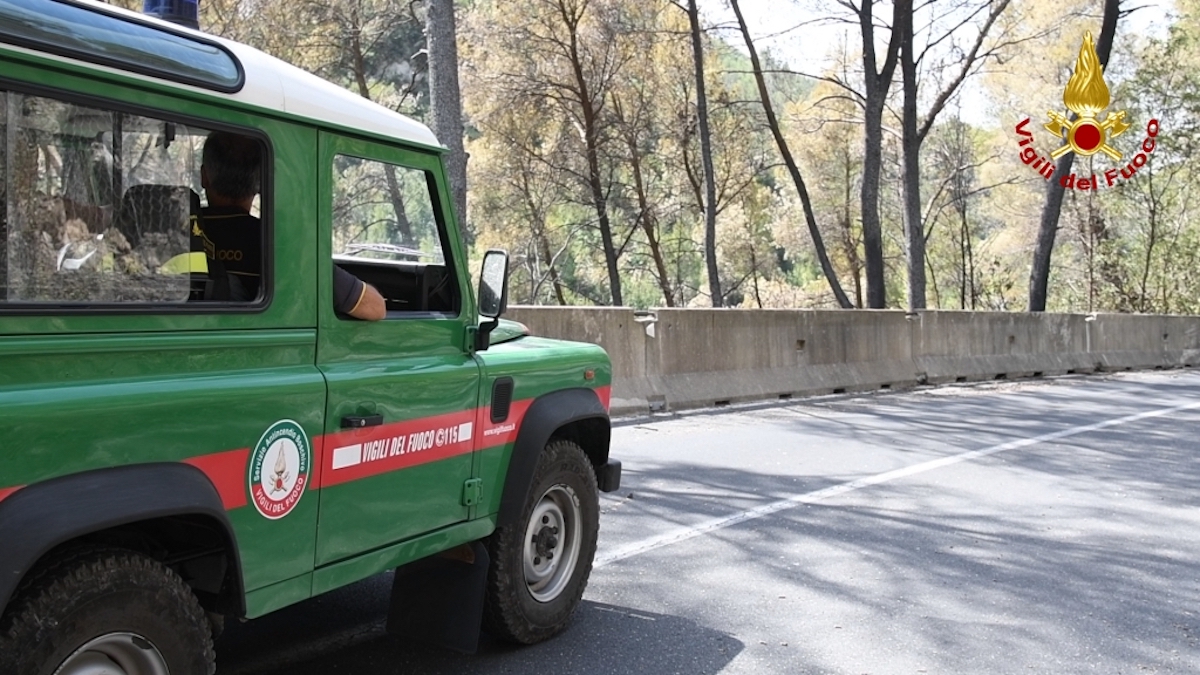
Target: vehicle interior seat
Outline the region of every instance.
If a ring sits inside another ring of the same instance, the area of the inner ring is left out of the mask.
[[[116,220],[116,227],[133,248],[137,248],[149,234],[160,233],[166,235],[172,243],[185,243],[188,231],[189,218],[192,213],[192,198],[196,193],[186,186],[146,184],[132,186],[127,189],[122,197]]]
[[[192,271],[188,301],[225,301],[231,298],[229,277],[222,262],[217,259],[211,242],[204,236],[200,196],[188,186],[145,184],[128,187],[122,198],[115,225],[134,250],[141,246],[167,247],[162,259],[189,254],[204,254],[206,271]]]

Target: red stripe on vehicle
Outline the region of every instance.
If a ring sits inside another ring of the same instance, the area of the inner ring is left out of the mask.
[[[250,452],[249,448],[233,450],[198,456],[184,460],[184,462],[198,468],[205,473],[216,488],[226,510],[232,510],[246,505],[247,462]]]
[[[478,447],[482,450],[515,442],[522,420],[534,400],[526,399],[512,402],[507,418],[503,421],[494,423],[490,419],[490,408],[482,408],[480,413],[481,440]]]
[[[595,391],[606,411],[610,410],[611,392],[611,386],[609,385],[595,388]]]
[[[376,475],[469,453],[474,449],[476,410],[472,409],[361,429],[324,435],[325,463],[318,487],[332,486]]]
[[[2,501],[9,496],[22,488],[24,486],[13,486],[15,487],[0,488],[0,501]]]
[[[532,400],[514,401],[505,422],[494,423],[490,422],[490,408],[482,408],[405,421],[382,426],[331,434],[324,437],[325,457],[318,487],[323,488],[467,454],[477,449],[485,449],[514,442],[521,421]]]

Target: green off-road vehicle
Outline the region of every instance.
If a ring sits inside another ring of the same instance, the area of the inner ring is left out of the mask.
[[[226,616],[246,620],[394,568],[391,629],[470,651],[482,627],[505,639],[531,644],[561,631],[583,594],[597,543],[598,492],[618,489],[621,465],[609,459],[611,362],[599,347],[532,337],[516,323],[498,321],[505,303],[506,254],[488,251],[475,294],[455,219],[437,140],[426,127],[244,45],[90,1],[0,0],[0,674],[9,675],[94,673],[204,675],[215,672],[214,637]],[[201,172],[205,141],[216,131],[251,139],[261,154],[260,188],[236,246],[224,242]],[[385,319],[365,322],[335,311],[335,265],[377,289],[387,306]]]

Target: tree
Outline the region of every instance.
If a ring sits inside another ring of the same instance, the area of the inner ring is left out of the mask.
[[[1129,114],[1142,128],[1153,118],[1163,132],[1156,135],[1154,149],[1134,180],[1124,182],[1119,189],[1106,192],[1100,206],[1108,216],[1111,236],[1100,243],[1097,264],[1100,274],[1097,302],[1107,306],[1142,312],[1194,312],[1199,294],[1191,269],[1196,265],[1195,250],[1197,196],[1190,187],[1190,179],[1200,167],[1195,151],[1200,135],[1200,81],[1194,64],[1200,63],[1200,2],[1183,0],[1175,5],[1180,14],[1166,39],[1152,38],[1136,52],[1137,67],[1132,77],[1116,86],[1113,97],[1129,106]]]
[[[614,183],[609,148],[613,140],[613,119],[607,107],[610,90],[632,57],[623,16],[624,5],[617,0],[534,0],[524,5],[521,12],[512,12],[509,6],[492,5],[487,8],[490,37],[496,44],[489,58],[490,77],[513,98],[544,100],[543,109],[559,116],[575,133],[574,138],[561,137],[561,141],[575,146],[576,153],[549,155],[532,146],[529,150],[560,162],[558,170],[576,180],[582,189],[581,200],[586,202],[594,217],[593,226],[598,234],[608,281],[607,301],[617,306],[624,303],[619,260],[624,249],[615,236],[609,199]]]
[[[627,157],[633,182],[632,188],[636,202],[636,212],[633,218],[642,228],[654,267],[654,274],[667,308],[676,306],[675,293],[659,236],[656,214],[657,210],[647,175],[653,152],[649,149],[657,145],[654,125],[650,118],[653,114],[653,95],[643,87],[635,87],[631,109],[627,111],[619,93],[613,93],[613,106],[619,133],[624,140],[628,151]]]
[[[696,104],[705,188],[704,212],[705,218],[705,258],[708,275],[710,295],[713,307],[721,307],[723,303],[716,247],[716,190],[713,166],[711,134],[708,118],[708,109],[704,70],[704,60],[702,36],[696,0],[689,0],[686,10],[689,20],[694,67],[696,83]]]
[[[1065,189],[1058,180],[1052,180],[1047,185],[1046,199],[1042,212],[1030,275],[1028,312],[1045,312],[1051,260]],[[1112,49],[1120,8],[1120,0],[1105,0],[1101,29],[1096,49],[1101,69],[1107,66]],[[1054,173],[1055,178],[1066,176],[1071,172],[1075,153],[1069,152],[1058,161]]]
[[[470,242],[467,214],[466,155],[463,144],[464,127],[458,73],[458,52],[454,0],[428,0],[426,19],[426,34],[430,99],[430,119],[432,131],[447,148],[446,166],[463,244]]]
[[[883,115],[898,59],[900,41],[894,34],[890,36],[882,63],[878,59],[876,49],[876,26],[874,14],[874,0],[861,0],[857,6],[853,0],[837,0],[838,4],[852,11],[856,16],[862,40],[862,49],[864,88],[863,100],[864,114],[864,153],[861,192],[864,249],[868,308],[882,308],[886,306],[886,296],[881,218],[879,213],[880,177],[882,167]],[[892,27],[901,26],[912,10],[912,0],[894,0]]]
[[[840,306],[844,308],[853,307],[841,286],[830,260],[814,215],[810,198],[802,176],[791,154],[788,144],[782,134],[771,103],[758,54],[737,0],[730,0],[732,8],[737,18],[738,24],[748,50],[761,102],[770,128],[802,202],[806,221],[821,268]]]
[[[1010,0],[995,0],[980,4],[972,9],[968,4],[960,7],[967,15],[959,21],[953,8],[948,10],[944,4],[925,3],[919,8],[942,13],[931,18],[925,48],[918,50],[916,43],[917,32],[915,28],[916,13],[911,5],[898,29],[900,45],[899,57],[902,81],[902,146],[905,238],[908,255],[908,305],[910,310],[924,309],[926,305],[925,227],[921,197],[920,158],[921,147],[937,117],[972,71],[996,55],[1006,45],[1002,43],[982,50],[992,26],[1009,5]],[[972,20],[986,10],[985,18],[969,48],[953,50],[959,61],[956,72],[937,94],[930,108],[921,120],[917,109],[919,84],[918,68],[923,65],[931,49],[950,39]],[[936,25],[944,21],[950,24],[942,34],[936,34]]]
[[[991,133],[971,126],[962,119],[960,110],[955,110],[954,117],[931,128],[926,144],[928,152],[922,154],[922,193],[930,195],[921,216],[925,224],[926,266],[934,306],[943,308],[955,306],[961,309],[977,309],[983,304],[984,290],[990,280],[985,279],[982,248],[988,238],[1002,231],[1003,221],[987,201],[1004,204],[1004,197],[992,194],[997,188],[1016,186],[1021,179],[1008,173],[1001,160],[1008,146],[985,153]],[[994,286],[1008,285],[1007,278],[994,279]],[[996,269],[991,272],[998,277],[1007,277],[1007,271]]]

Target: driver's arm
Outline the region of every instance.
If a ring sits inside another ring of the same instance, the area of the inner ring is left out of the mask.
[[[334,264],[334,302],[336,311],[358,319],[374,321],[386,318],[386,306],[383,296],[373,287]]]

